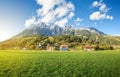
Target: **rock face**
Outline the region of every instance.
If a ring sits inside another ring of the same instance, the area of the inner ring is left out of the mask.
[[[104,33],[100,31],[96,30],[98,29],[93,28],[89,27],[91,28],[77,28],[77,29],[70,27],[72,26],[67,26],[63,28],[56,25],[57,26],[50,26],[43,23],[41,23],[41,24],[33,26],[30,27],[23,31],[19,34],[13,37],[16,38],[16,37],[19,38],[24,37],[37,35],[42,36],[50,36],[65,35],[81,35],[79,36],[86,35],[96,34],[99,35],[104,35]]]
[[[45,36],[53,36],[60,35],[63,30],[64,29],[58,26],[50,26],[43,23],[41,23],[41,24],[33,26],[30,27],[26,29],[14,37],[20,38],[23,37],[36,35]]]

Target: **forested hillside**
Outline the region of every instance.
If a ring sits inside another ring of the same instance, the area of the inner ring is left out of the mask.
[[[103,50],[106,49],[113,49],[113,46],[117,46],[120,45],[120,40],[118,40],[118,38],[110,36],[102,35],[97,35],[81,36],[74,36],[68,35],[64,35],[62,36],[36,36],[26,37],[15,39],[13,38],[0,43],[0,49],[31,49],[29,50],[36,49],[42,49],[42,50],[44,49],[45,50],[51,46],[54,46],[56,50],[58,50],[60,45],[64,44],[68,45],[70,49],[82,49],[84,45],[85,46],[94,46],[96,50],[99,49]]]

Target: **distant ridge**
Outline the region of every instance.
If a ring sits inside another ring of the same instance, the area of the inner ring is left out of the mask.
[[[26,29],[17,35],[12,38],[20,38],[24,37],[37,35],[40,36],[51,36],[66,35],[76,35],[80,36],[89,35],[95,34],[96,35],[104,35],[106,34],[96,29],[91,27],[87,28],[76,28],[78,29],[73,28],[70,26],[66,26],[63,28],[59,26],[55,25],[56,26],[50,26],[43,23],[41,23],[41,24],[33,26],[30,27]]]

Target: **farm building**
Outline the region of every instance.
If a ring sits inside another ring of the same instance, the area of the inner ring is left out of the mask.
[[[94,47],[92,46],[84,46],[84,51],[94,51]]]
[[[69,45],[60,45],[60,50],[64,51],[69,49],[68,46]]]
[[[29,50],[29,48],[28,47],[24,47],[23,50]]]
[[[56,48],[54,46],[50,46],[48,49],[48,50],[52,51]]]

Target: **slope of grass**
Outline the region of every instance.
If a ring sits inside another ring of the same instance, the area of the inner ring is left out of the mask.
[[[50,52],[30,51],[15,51],[9,50],[3,51],[5,50],[0,50],[0,77],[120,77],[120,51],[107,51],[89,52],[62,52],[58,51],[54,52]]]

